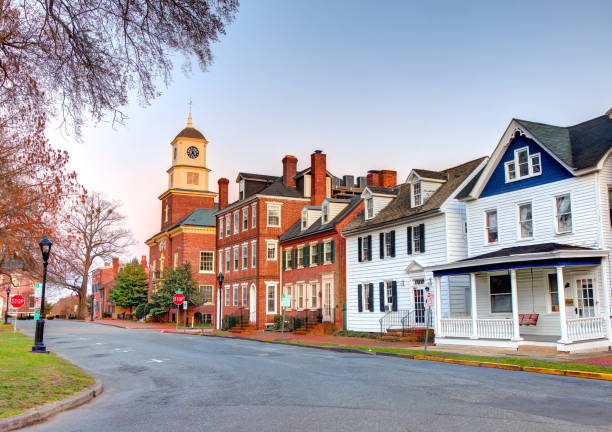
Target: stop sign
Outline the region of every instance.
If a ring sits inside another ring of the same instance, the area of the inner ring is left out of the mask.
[[[173,302],[177,305],[179,305],[183,303],[185,298],[183,297],[185,296],[181,293],[176,293],[173,297]]]
[[[10,301],[12,307],[19,309],[20,308],[25,304],[25,300],[23,296],[21,295],[16,295],[12,297]]]

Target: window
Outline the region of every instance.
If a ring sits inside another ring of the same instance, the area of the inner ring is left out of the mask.
[[[226,286],[225,291],[225,306],[229,306],[230,304],[230,287],[228,286]]]
[[[333,241],[326,241],[324,244],[325,261],[326,265],[328,263],[332,263],[333,261]]]
[[[256,241],[253,241],[251,244],[251,267],[254,268],[256,267],[257,258],[257,252]]]
[[[310,245],[310,265],[313,266],[318,264],[318,246],[316,243]]]
[[[266,256],[268,261],[276,261],[277,259],[277,245],[276,241],[266,241],[266,249],[267,253]]]
[[[246,243],[242,245],[242,269],[247,269],[248,267],[248,243]]]
[[[503,313],[512,312],[510,277],[509,275],[500,275],[496,276],[490,276],[491,313]]]
[[[175,161],[177,158],[177,149],[178,148],[174,147],[173,158]]]
[[[421,183],[417,182],[412,185],[413,187],[413,201],[415,206],[419,206],[422,204],[422,200]]]
[[[387,281],[386,284],[386,304],[389,305],[390,310],[394,302],[393,296],[393,282],[391,281]]]
[[[317,308],[318,306],[318,284],[313,282],[310,286],[311,296],[311,308]]]
[[[360,257],[359,261],[371,261],[371,236],[365,236],[359,238],[359,249],[360,247],[359,253]]]
[[[228,213],[225,217],[226,234],[225,232],[226,237],[229,237],[231,233],[231,223],[230,216]]]
[[[195,172],[187,172],[187,184],[190,185],[198,185],[199,183],[199,173]]]
[[[373,305],[370,303],[372,299],[372,296],[370,290],[370,285],[369,283],[365,283],[361,285],[362,291],[362,308],[363,312],[373,310]]]
[[[300,284],[297,284],[297,301],[298,303],[297,308],[299,309],[303,309],[304,301],[304,294],[303,289],[304,287],[302,283],[298,283]]]
[[[555,198],[556,229],[556,233],[568,233],[572,231],[572,219],[571,202],[571,198],[569,194],[564,194],[566,195],[559,196]]]
[[[275,296],[276,286],[273,284],[268,284],[266,285],[267,297],[267,312],[268,314],[272,314],[276,313],[276,294]]]
[[[290,249],[286,251],[286,268],[288,269],[292,269],[293,267],[293,262],[294,250],[292,249]]]
[[[234,246],[233,249],[233,262],[234,260],[233,267],[234,271],[237,271],[239,268],[239,250],[238,246]]]
[[[608,197],[609,203],[608,201],[609,206],[609,210],[610,224],[612,227],[612,188],[609,188],[608,191]]]
[[[233,285],[233,306],[237,306],[238,305],[238,301],[239,287],[238,285]]]
[[[173,263],[173,267],[175,270],[178,266],[179,257],[178,252],[175,252],[174,255]]]
[[[225,264],[226,268],[225,269],[226,273],[230,272],[231,268],[231,261],[230,250],[229,248],[225,250]]]
[[[505,162],[505,172],[506,182],[509,182],[522,179],[527,178],[541,174],[541,160],[540,153],[529,154],[529,147],[524,147],[514,151],[514,156],[512,160]]]
[[[415,226],[413,228],[413,252],[417,253],[420,252],[424,252],[423,235],[424,237],[424,226],[422,223],[421,225]]]
[[[223,271],[223,251],[221,250],[219,250],[218,255],[218,271],[221,272]]]
[[[297,263],[296,267],[299,268],[304,266],[304,248],[302,247],[300,247],[296,249],[297,253]]]
[[[245,197],[245,183],[244,179],[241,179],[239,183],[239,196],[242,201]]]
[[[248,214],[248,206],[242,209],[242,225],[243,223],[242,230],[244,231],[248,230],[248,225],[249,221]]]
[[[384,236],[385,256],[390,257],[394,257],[395,255],[395,233],[396,232],[392,231],[384,234]]]
[[[374,208],[373,197],[369,197],[366,201],[367,219],[373,218],[374,216]]]
[[[497,214],[497,210],[490,210],[485,212],[485,218],[487,243],[498,243],[498,227]]]
[[[240,227],[239,222],[239,211],[237,211],[233,213],[234,219],[234,234],[238,234],[239,232]]]
[[[211,285],[202,285],[199,287],[203,300],[203,304],[208,304],[213,303],[213,286]]]
[[[301,224],[302,230],[306,229],[308,224],[308,216],[307,211],[303,211],[301,215]]]
[[[219,229],[218,227],[219,235],[219,239],[222,239],[223,237],[223,219],[221,216],[219,219]]]
[[[248,293],[247,284],[242,284],[242,304],[243,306],[247,306],[248,304],[248,299],[247,295]]]
[[[546,276],[548,276],[548,288],[550,304],[550,312],[559,312],[558,284],[557,279],[557,273],[550,273]]]
[[[280,205],[276,205],[268,204],[267,209],[267,226],[270,227],[280,227]]]
[[[255,203],[253,204],[252,205],[252,209],[251,214],[252,228],[255,228],[256,226],[256,220],[257,216],[256,209],[256,203]]]
[[[519,204],[518,208],[519,214],[519,239],[528,239],[533,237],[532,203],[525,203],[523,204]]]
[[[169,218],[169,206],[167,203],[165,206],[165,222],[168,222]]]
[[[201,251],[200,254],[200,261],[199,266],[200,272],[213,272],[214,270],[214,253],[211,251]]]
[[[329,204],[325,204],[322,208],[322,223],[325,224],[329,222]]]

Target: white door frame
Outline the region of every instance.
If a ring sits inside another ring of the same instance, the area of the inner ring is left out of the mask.
[[[257,319],[257,290],[256,286],[253,282],[249,288],[249,323],[256,323]]]
[[[326,315],[326,306],[331,310],[335,311],[334,304],[335,304],[334,293],[334,278],[332,274],[327,276],[323,276],[321,280],[321,305],[322,309],[323,321],[330,322],[334,322],[334,312],[328,313]],[[326,299],[326,283],[330,283],[329,294],[329,304],[327,304]]]

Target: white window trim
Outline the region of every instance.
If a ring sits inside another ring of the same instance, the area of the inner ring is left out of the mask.
[[[232,271],[238,271],[240,268],[240,255],[239,246],[237,245],[232,247]]]
[[[322,241],[323,247],[323,257],[324,265],[330,264],[332,263],[330,259],[329,261],[327,258],[327,251],[328,245],[331,249],[331,245],[332,239],[326,239]]]
[[[360,313],[368,312],[366,313],[371,313],[367,303],[369,287],[370,282],[362,282],[361,284],[362,294],[361,292],[362,302],[362,312]],[[359,283],[357,287],[359,290]]]
[[[265,301],[266,307],[266,315],[273,315],[277,314],[278,305],[277,304],[277,292],[278,282],[265,282],[266,290],[266,303]],[[270,311],[268,307],[268,289],[271,287],[275,288],[274,289],[274,310]]]
[[[249,216],[248,211],[249,207],[247,206],[245,206],[242,210],[242,218],[241,222],[242,226],[242,231],[244,232],[248,230],[249,228]],[[245,217],[246,219],[246,227],[245,224]]]
[[[373,218],[375,214],[374,207],[374,198],[373,196],[369,196],[365,199],[366,215],[365,219],[368,220]],[[371,204],[371,209],[370,206],[370,202]]]
[[[516,204],[516,217],[517,241],[529,241],[535,239],[535,232],[534,213],[533,200],[527,200],[517,203]],[[521,232],[520,206],[521,206],[526,204],[530,204],[531,206],[532,219],[531,220],[532,228],[532,232],[530,237],[521,237]]]
[[[289,266],[289,259],[290,255],[293,251],[293,247],[288,247],[290,248],[283,248],[284,259],[285,271],[289,271],[295,269],[294,264],[295,263],[291,262],[291,266]]]
[[[512,160],[504,162],[504,174],[506,183],[510,183],[521,180],[538,176],[542,174],[542,163],[541,152],[531,154],[529,151],[529,147],[525,146],[514,150],[514,157]],[[518,153],[526,149],[527,153],[528,174],[524,176],[520,176],[520,173],[518,159]],[[536,173],[533,172],[532,157],[536,157],[534,156],[539,156],[539,161],[540,171]],[[515,179],[510,179],[508,175],[508,166],[510,163],[514,163]]]
[[[423,203],[423,190],[421,180],[414,182],[412,185],[411,191],[411,195],[414,207],[418,207],[422,205]],[[417,203],[416,199],[416,195],[414,191],[416,185],[420,186],[419,187],[419,202]]]
[[[544,286],[546,291],[546,314],[550,315],[554,315],[558,316],[560,311],[552,311],[552,304],[549,286],[549,274],[553,274],[557,275],[555,270],[549,270],[543,272],[543,279],[544,281],[542,286]],[[561,305],[558,306],[561,308]],[[564,278],[565,280],[565,275]]]
[[[256,268],[257,258],[257,242],[258,241],[254,240],[252,241],[251,242],[251,268]]]
[[[248,269],[249,263],[249,247],[248,242],[246,242],[241,245],[241,269]],[[245,252],[245,247],[246,249],[246,267],[245,264]]]
[[[492,297],[494,294],[491,293],[491,289],[490,276],[498,276],[507,275],[507,271],[495,271],[493,272],[488,272],[486,276],[487,278],[488,301],[489,305],[488,314],[495,316],[511,316],[513,312],[512,311],[506,312],[492,312]],[[496,294],[495,295],[502,295],[502,294]],[[509,294],[503,294],[504,296]],[[510,293],[511,296],[511,290]]]
[[[257,207],[257,203],[254,203],[250,206],[252,207],[251,210],[252,214],[251,215],[251,226],[252,228],[256,228],[257,219],[257,215],[256,211]]]
[[[230,286],[228,285],[227,284],[225,288],[224,299],[224,306],[230,306],[231,300]]]
[[[238,290],[239,286],[238,284],[233,284],[232,287],[233,292],[232,299],[232,306],[238,306],[239,294]]]
[[[198,263],[199,274],[214,274],[215,272],[215,255],[214,251],[205,250],[205,251],[200,251],[199,257],[200,261]],[[213,253],[212,254],[212,270],[200,270],[201,266],[200,266],[202,255],[203,252]]]
[[[555,233],[557,235],[565,235],[570,234],[574,232],[574,228],[573,224],[574,220],[573,209],[573,196],[571,192],[556,194],[553,198],[553,221]],[[566,196],[569,196],[570,202],[570,220],[571,222],[569,231],[559,231],[558,221],[557,198]]]
[[[498,245],[499,243],[500,232],[499,227],[499,212],[497,208],[488,208],[483,211],[484,221],[484,242],[485,246],[489,246]],[[489,242],[488,239],[487,213],[492,212],[494,211],[496,213],[497,225],[497,241],[493,242]]]
[[[240,231],[240,225],[241,221],[240,216],[240,211],[237,211],[233,212],[233,219],[234,227],[233,232],[234,234],[238,234]]]
[[[231,263],[232,259],[231,252],[231,248],[226,248],[225,251],[225,266],[224,271],[227,273],[231,272]],[[228,266],[228,262],[229,264],[229,269]]]
[[[266,226],[269,227],[276,228],[281,227],[282,215],[282,207],[281,203],[273,203],[269,202],[267,203],[266,212]],[[270,214],[270,210],[273,209],[278,209],[279,218],[278,216],[279,221],[278,225],[271,225],[269,222]]]
[[[223,239],[224,232],[223,221],[223,217],[220,217],[219,220],[219,234],[218,238],[221,239]]]
[[[329,203],[325,203],[322,207],[322,217],[321,215],[322,225],[329,223],[330,219],[329,217],[330,213],[330,208]]]
[[[315,247],[317,244],[317,242],[312,242],[307,246],[309,246],[310,254],[310,262],[309,266],[312,267],[318,265],[320,265],[320,263],[315,263],[313,259],[313,256],[316,256],[318,251],[315,251]],[[317,259],[318,261],[318,256]]]
[[[303,266],[305,256],[304,251],[304,244],[300,244],[295,246],[296,251],[295,260],[296,260],[295,267],[296,269],[300,269],[304,267],[304,264]],[[300,259],[300,254],[302,257],[302,263],[300,264],[299,265]]]
[[[231,234],[231,218],[230,214],[226,214],[225,217],[225,237],[228,238]]]
[[[206,284],[202,285],[198,285],[200,286],[198,287],[202,289],[202,295],[204,298],[204,288],[206,287],[210,287],[211,289],[211,301],[209,302],[205,302],[202,304],[211,305],[209,304],[214,304],[214,286],[210,284]]]
[[[248,283],[242,283],[240,287],[240,293],[241,299],[240,297],[240,302],[242,306],[247,306],[248,304],[248,298],[249,294],[248,289]]]
[[[266,261],[277,261],[278,259],[278,241],[276,240],[266,240]],[[268,255],[269,245],[270,245],[273,244],[275,249],[275,254],[274,258],[269,258]]]

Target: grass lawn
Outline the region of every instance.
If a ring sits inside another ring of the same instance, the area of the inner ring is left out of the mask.
[[[12,321],[10,325],[4,325],[3,322],[0,322],[0,330],[13,330],[13,326]]]
[[[94,379],[78,368],[53,354],[34,354],[30,352],[33,343],[32,339],[20,333],[1,331],[0,339],[0,418],[6,418],[51,401],[61,400],[94,384]]]
[[[550,369],[554,369],[571,370],[593,372],[612,373],[612,367],[603,366],[579,363],[555,362],[534,360],[522,358],[483,356],[458,354],[432,350],[428,350],[427,355],[431,356],[464,360],[517,365],[522,367],[529,366]],[[286,343],[295,344],[317,345],[330,347],[356,349],[366,351],[396,353],[398,354],[423,355],[423,349],[410,349],[379,347],[375,347],[352,345],[342,345],[327,343],[313,343],[308,341],[298,340],[282,340],[278,339],[277,341]]]

